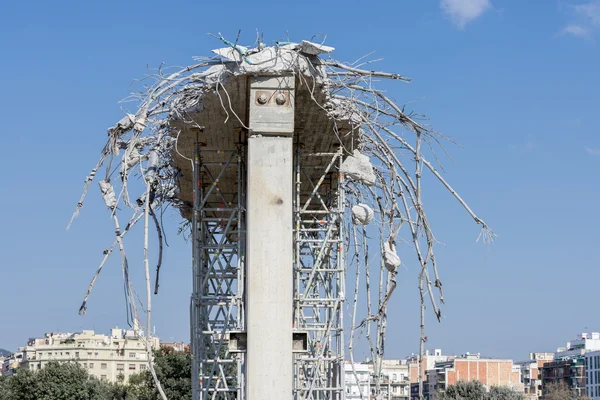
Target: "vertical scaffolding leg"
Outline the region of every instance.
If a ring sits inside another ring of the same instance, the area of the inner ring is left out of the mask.
[[[231,334],[244,329],[244,309],[243,304],[245,232],[244,227],[244,196],[239,189],[244,188],[243,157],[243,145],[234,150],[219,150],[201,149],[197,144],[194,161],[194,194],[192,224],[193,256],[193,288],[190,314],[191,326],[192,374],[192,400],[216,400],[244,399],[240,388],[243,383],[242,366],[244,362],[244,354],[231,352],[228,346]],[[220,184],[224,178],[239,180],[228,192],[221,190]]]
[[[200,310],[200,302],[198,297],[199,289],[198,284],[200,280],[200,246],[202,238],[200,232],[200,201],[202,197],[200,179],[200,157],[199,144],[196,142],[194,154],[193,191],[192,240],[192,294],[190,306],[191,367],[192,400],[200,400],[200,361],[203,357],[200,350],[201,333]]]
[[[343,400],[344,394],[343,365],[344,361],[343,312],[345,272],[344,225],[345,196],[339,167],[342,161],[342,152],[310,154],[303,154],[297,147],[295,183],[296,197],[294,210],[295,224],[294,240],[295,244],[294,269],[295,275],[294,321],[296,329],[308,333],[308,355],[297,356],[295,363],[295,377],[294,400]]]

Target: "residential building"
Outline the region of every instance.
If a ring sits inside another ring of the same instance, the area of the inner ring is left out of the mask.
[[[410,387],[409,368],[407,360],[382,360],[381,364],[380,379],[379,381],[381,397],[382,400],[408,400],[410,397]],[[371,394],[374,395],[375,385],[374,363],[368,363],[371,379]]]
[[[587,352],[584,357],[585,361],[584,361],[586,380],[586,395],[592,400],[600,400],[600,351],[595,351],[591,352]]]
[[[116,328],[110,330],[110,335],[99,334],[91,330],[84,330],[79,333],[48,333],[42,338],[31,339],[23,350],[23,366],[33,370],[41,369],[51,361],[58,361],[63,362],[70,361],[78,363],[88,370],[90,374],[100,379],[113,382],[121,380],[126,382],[131,375],[143,371],[147,368],[148,362],[145,345],[146,339],[133,330],[124,330]],[[156,348],[160,345],[158,338],[150,337],[152,348]]]
[[[558,348],[554,358],[557,360],[582,356],[587,352],[600,350],[600,332],[593,332],[591,333],[580,333],[575,340],[567,342],[567,346],[565,347]]]
[[[411,383],[410,386],[410,400],[420,400],[419,395],[419,383]],[[422,393],[423,395],[423,399],[427,400],[430,399],[429,392],[429,386],[426,380],[423,385],[423,389]]]
[[[459,381],[479,381],[485,385],[488,389],[493,386],[505,386],[517,391],[523,392],[523,386],[520,375],[520,367],[513,364],[513,360],[481,358],[479,354],[472,354],[468,353],[462,356],[450,360],[436,363],[433,369],[427,371],[427,380],[429,399],[435,400],[439,391],[444,391],[447,386],[456,384]]]
[[[554,353],[545,353],[530,353],[529,360],[514,363],[520,368],[521,374],[521,381],[524,386],[524,393],[527,400],[538,400],[542,394],[542,388],[541,369],[544,364],[551,362],[554,358]]]
[[[448,356],[442,355],[442,349],[435,349],[432,351],[426,350],[421,363],[421,370],[424,381],[426,378],[426,371],[432,369],[437,362],[447,361],[453,358],[453,356]],[[406,358],[409,369],[409,378],[411,383],[419,383],[419,368],[418,355],[413,354]]]
[[[565,383],[576,394],[580,396],[584,393],[586,388],[585,377],[585,358],[581,356],[562,359],[544,364],[541,369],[542,373],[542,387],[544,396],[547,393],[549,384],[556,384]]]
[[[15,373],[16,369],[21,365],[23,358],[24,354],[23,352],[23,348],[19,348],[18,351],[5,358],[0,366],[0,375],[9,376]]]
[[[567,342],[567,346],[558,348],[553,362],[544,364],[542,368],[542,388],[544,394],[548,390],[547,385],[551,383],[563,383],[567,385],[579,396],[584,395],[587,389],[585,368],[586,354],[593,352],[600,351],[600,333],[596,332],[579,334],[575,340]]]
[[[353,363],[346,361],[344,365],[344,372],[345,390],[346,392],[345,399],[350,400],[359,399],[368,400],[371,392],[370,387],[370,378],[369,365],[361,363]]]
[[[189,344],[186,344],[182,342],[162,342],[160,343],[161,347],[170,348],[177,352],[190,352],[190,348]]]

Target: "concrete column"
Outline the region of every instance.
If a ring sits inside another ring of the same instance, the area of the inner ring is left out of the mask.
[[[246,377],[246,400],[265,400],[270,399],[287,400],[292,398],[293,382],[292,337],[293,266],[293,175],[293,142],[291,137],[252,136],[248,139],[247,200],[247,269],[246,306],[247,328]]]

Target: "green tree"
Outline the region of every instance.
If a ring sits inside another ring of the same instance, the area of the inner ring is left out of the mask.
[[[9,400],[8,395],[8,377],[1,375],[0,376],[0,400]]]
[[[459,381],[454,385],[448,386],[444,392],[439,393],[438,399],[443,400],[478,400],[485,399],[487,395],[486,389],[482,383],[478,381]]]
[[[492,400],[524,400],[525,398],[524,394],[516,391],[508,387],[504,386],[492,386],[488,394],[487,399]]]
[[[162,347],[154,352],[154,367],[158,378],[167,397],[171,399],[191,400],[191,358],[189,353],[182,352],[178,352],[171,348]],[[127,399],[144,400],[160,400],[152,375],[148,370],[130,377],[127,389]]]
[[[25,368],[18,369],[16,374],[3,379],[0,400],[112,400],[111,393],[111,385],[90,376],[87,371],[79,365],[74,363],[65,363],[51,362],[41,370],[33,372]]]
[[[37,400],[36,394],[38,386],[38,382],[36,380],[33,372],[25,368],[21,368],[16,370],[16,374],[6,377],[5,383],[6,391],[4,400],[15,400],[19,399],[26,400]]]
[[[524,395],[510,388],[503,386],[492,386],[488,394],[485,386],[480,381],[460,381],[453,385],[448,386],[444,392],[439,393],[438,398],[441,400],[524,400]]]
[[[567,384],[563,382],[557,383],[549,383],[544,385],[544,400],[575,400],[573,399],[581,400],[590,399],[582,393],[582,397],[577,397],[577,395]]]

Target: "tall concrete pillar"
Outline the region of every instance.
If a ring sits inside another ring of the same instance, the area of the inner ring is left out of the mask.
[[[293,383],[292,332],[293,279],[293,115],[294,77],[251,77],[250,94],[250,136],[248,140],[247,196],[246,211],[247,244],[246,297],[247,348],[246,353],[246,400],[264,400],[268,399],[287,400],[292,398]]]

